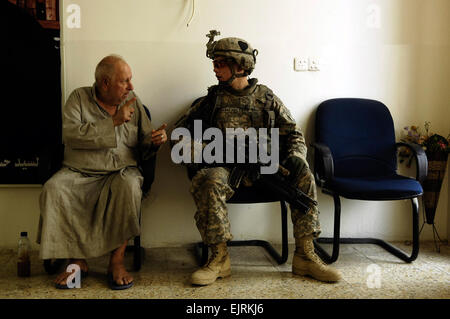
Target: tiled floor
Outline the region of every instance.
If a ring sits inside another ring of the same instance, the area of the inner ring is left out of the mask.
[[[450,245],[441,246],[440,253],[436,252],[433,242],[421,243],[419,257],[412,264],[406,264],[375,245],[342,245],[339,259],[333,265],[343,273],[343,280],[335,284],[322,283],[306,277],[293,276],[291,272],[291,263],[294,247],[290,245],[290,254],[287,264],[277,265],[261,247],[230,247],[232,266],[232,276],[218,281],[212,285],[203,287],[194,287],[189,284],[190,274],[197,268],[197,261],[191,247],[165,248],[154,248],[146,249],[146,257],[141,271],[132,273],[136,282],[133,288],[122,291],[111,291],[107,286],[105,273],[109,256],[88,260],[90,271],[89,277],[82,281],[82,289],[56,290],[51,282],[54,277],[46,274],[36,251],[32,257],[32,276],[28,278],[20,278],[16,276],[16,266],[15,251],[6,249],[0,250],[0,298],[68,298],[86,298],[183,299],[214,299],[218,298],[247,299],[288,299],[319,298],[323,299],[350,298],[404,299],[413,298],[450,299]],[[130,253],[126,258],[130,268],[132,258]],[[411,247],[400,244],[406,252]]]

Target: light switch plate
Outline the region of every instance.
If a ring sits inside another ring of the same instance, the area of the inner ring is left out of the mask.
[[[295,57],[294,60],[294,70],[297,71],[307,71],[308,69],[308,60],[307,58],[299,57]]]
[[[311,71],[319,71],[320,69],[320,62],[318,58],[316,58],[312,57],[314,58],[309,58],[308,65],[308,70]]]

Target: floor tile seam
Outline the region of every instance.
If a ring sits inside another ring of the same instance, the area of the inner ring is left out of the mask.
[[[434,269],[438,271],[442,272],[448,276],[450,276],[450,270],[448,271],[444,268],[442,266],[438,265],[434,262],[430,260],[423,260],[422,262],[430,266]]]
[[[261,250],[266,259],[272,267],[273,267],[278,271],[279,271],[278,266],[280,266],[276,260],[271,256],[267,250],[262,247],[261,246]],[[279,249],[275,249],[275,250],[281,255],[281,251]],[[289,261],[289,256],[288,259],[283,265],[287,262]]]
[[[415,270],[424,270],[423,268],[426,266],[430,266],[433,270],[444,273],[444,274],[449,275],[450,275],[450,273],[444,269],[439,266],[435,265],[432,261],[422,260],[418,263],[414,261],[410,263],[405,262],[400,259],[397,259],[403,263],[400,265],[408,265],[412,266]],[[374,256],[365,256],[375,264],[383,268],[385,265],[379,261],[373,260]],[[391,264],[394,265],[396,264]]]

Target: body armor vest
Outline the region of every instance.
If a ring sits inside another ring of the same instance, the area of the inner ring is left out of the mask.
[[[200,103],[204,104],[198,109],[199,113],[194,115],[192,119],[201,119],[203,122],[203,128],[212,127],[216,127],[220,129],[225,133],[225,128],[241,128],[246,129],[252,127],[257,130],[260,128],[273,128],[275,124],[275,114],[273,110],[273,94],[271,90],[263,85],[258,85],[253,92],[247,95],[236,95],[229,92],[227,90],[216,85],[208,88],[208,94]]]

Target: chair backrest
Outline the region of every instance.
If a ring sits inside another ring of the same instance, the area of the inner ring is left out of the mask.
[[[347,98],[338,98],[322,102],[317,109],[316,118],[316,141],[327,145],[330,149],[333,156],[334,166],[334,177],[384,176],[395,174],[397,166],[394,125],[391,115],[387,107],[381,102],[369,99]]]
[[[143,174],[144,180],[142,188],[144,195],[148,193],[150,190],[155,178],[156,158],[156,154],[155,156],[145,161],[141,161],[140,164]],[[145,111],[147,115],[151,122],[151,114],[148,108],[144,105],[143,106]]]

